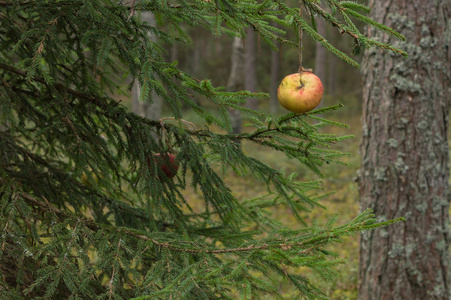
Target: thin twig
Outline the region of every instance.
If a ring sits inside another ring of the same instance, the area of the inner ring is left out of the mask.
[[[303,30],[301,26],[299,26],[299,46],[298,44],[299,50],[299,69],[298,71],[301,75],[303,71],[304,71],[302,63],[302,44],[303,34]],[[299,0],[299,15],[302,19],[302,10],[303,0]],[[302,85],[302,82],[301,83]]]
[[[135,9],[135,0],[132,0],[131,6],[130,13],[127,19],[128,20],[133,16]]]
[[[303,62],[302,56],[303,46],[303,31],[302,26],[299,26],[299,46],[298,44],[299,52],[299,66],[298,73],[301,74],[304,72],[312,72],[312,69],[305,69],[302,64]],[[302,7],[304,4],[304,0],[299,0],[299,15],[302,19]],[[301,87],[304,86],[303,82],[301,81],[300,80]]]

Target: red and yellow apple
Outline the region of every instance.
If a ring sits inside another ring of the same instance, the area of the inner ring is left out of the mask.
[[[321,80],[313,73],[305,71],[301,73],[296,73],[286,76],[282,81],[278,89],[278,99],[281,106],[295,113],[304,113],[312,110],[319,105],[323,96],[323,86]]]
[[[168,178],[172,178],[176,175],[179,168],[179,165],[176,159],[176,155],[171,153],[155,153],[154,155],[154,159],[158,167],[165,173]],[[148,159],[147,163],[150,167],[150,163]]]

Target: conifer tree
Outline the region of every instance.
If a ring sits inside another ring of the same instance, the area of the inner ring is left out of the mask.
[[[328,281],[334,274],[334,266],[342,261],[325,247],[347,236],[393,223],[398,220],[376,223],[372,211],[365,211],[343,225],[336,225],[334,217],[326,225],[307,224],[304,217],[309,208],[320,205],[320,181],[302,182],[244,153],[235,141],[247,141],[288,156],[321,176],[321,165],[339,163],[341,153],[330,146],[347,138],[320,133],[323,126],[347,126],[315,115],[325,115],[341,106],[327,107],[304,114],[289,114],[276,118],[261,111],[254,111],[241,105],[249,97],[267,98],[266,93],[232,92],[215,86],[207,79],[198,79],[177,68],[177,63],[165,61],[166,52],[171,46],[190,42],[186,27],[205,26],[216,37],[226,34],[243,38],[247,27],[253,28],[264,42],[272,46],[299,47],[301,39],[293,41],[286,38],[286,32],[304,33],[347,62],[358,67],[354,59],[337,49],[316,32],[313,15],[321,16],[341,33],[355,38],[355,55],[364,47],[374,46],[400,53],[398,49],[365,37],[352,22],[359,20],[397,37],[402,36],[365,16],[369,7],[354,2],[333,0],[287,3],[278,0],[258,1],[209,0],[145,1],[76,0],[71,1],[13,0],[0,2],[0,241],[0,299],[227,299],[259,297],[265,293],[279,299],[279,281],[286,280],[303,299],[323,299],[327,296],[300,271],[310,269]],[[129,76],[139,82],[141,101],[146,102],[153,92],[161,98],[171,116],[159,120],[147,119],[129,111],[113,95],[128,95],[133,85],[123,84]],[[223,180],[231,171],[237,176],[254,176],[266,184],[268,193],[252,199],[238,199]],[[248,115],[253,130],[231,135],[229,109],[236,109]],[[286,205],[299,222],[299,228],[287,228],[269,215],[270,208]],[[185,191],[192,189],[202,196],[203,209],[194,209]],[[185,117],[184,106],[204,121],[196,126]],[[156,17],[157,27],[142,21],[140,14],[150,12]],[[211,111],[199,105],[196,99],[202,97],[210,102]]]

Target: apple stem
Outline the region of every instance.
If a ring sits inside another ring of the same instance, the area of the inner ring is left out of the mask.
[[[166,146],[169,150],[169,152],[173,152],[168,135],[166,129],[164,125],[164,119],[159,119],[160,123],[162,135],[162,140],[164,140],[166,144]]]
[[[312,69],[305,69],[302,65],[302,51],[303,49],[302,44],[303,34],[303,30],[301,26],[299,26],[299,67],[298,72],[301,76],[303,72],[312,72]],[[304,4],[304,0],[299,0],[299,14],[302,19],[302,7]],[[304,86],[303,82],[300,79],[300,88],[303,88]]]
[[[180,121],[186,125],[187,125],[192,128],[190,129],[193,131],[197,130],[196,129],[196,125],[195,127],[194,123],[187,121],[183,119],[177,119],[173,117],[166,117],[159,120],[160,124],[165,121],[167,120]]]
[[[299,47],[298,45],[299,51],[299,66],[298,73],[301,74],[304,72],[312,72],[312,69],[305,69],[302,65],[302,52],[303,48],[302,44],[303,34],[303,30],[301,26],[299,26]],[[302,7],[304,4],[304,0],[300,0],[299,14],[301,18],[302,16]],[[304,83],[300,82],[301,86],[303,86],[303,84]]]
[[[167,131],[165,127],[164,122],[168,120],[179,121],[188,126],[191,127],[190,131],[195,131],[196,129],[196,125],[195,127],[194,123],[187,121],[183,119],[177,119],[173,117],[164,117],[166,118],[159,119],[161,131],[162,131],[162,137],[161,139],[165,141],[167,147],[169,152],[174,152],[169,139]]]

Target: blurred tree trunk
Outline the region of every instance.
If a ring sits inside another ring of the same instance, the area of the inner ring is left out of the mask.
[[[325,87],[326,81],[327,80],[326,75],[326,50],[320,43],[316,43],[315,46],[315,67],[313,71],[314,71],[315,75],[319,77],[322,82],[324,87]],[[326,26],[325,22],[322,18],[318,17],[316,19],[317,32],[322,36],[326,36]],[[323,106],[323,102],[321,102],[319,106],[316,108],[319,108]],[[326,88],[325,90],[327,92],[328,92]]]
[[[375,33],[374,29],[369,29],[369,36],[383,42],[391,42],[409,52],[409,58],[404,58],[385,51],[371,49],[366,52],[362,66],[363,72],[363,136],[361,147],[363,158],[359,184],[362,209],[372,208],[379,219],[384,220],[404,216],[407,222],[363,234],[361,238],[359,299],[422,299],[450,299],[449,251],[449,150],[447,137],[449,116],[451,53],[449,45],[451,34],[451,6],[450,1],[370,0],[371,13],[375,20],[391,27],[407,36],[405,42],[396,42],[385,34]]]
[[[151,119],[155,120],[161,118],[162,108],[162,102],[160,98],[157,94],[152,91],[150,97],[150,102],[143,102],[139,101],[140,95],[140,91],[139,82],[136,80],[133,86],[131,94],[132,100],[132,111],[141,116]],[[155,17],[151,12],[141,12],[141,18],[151,26],[156,26],[156,22]],[[156,37],[151,36],[152,41],[156,41]]]
[[[273,114],[277,113],[279,109],[279,104],[277,96],[277,91],[280,81],[279,83],[280,63],[280,52],[272,51],[271,53],[271,57],[270,80],[270,113]],[[276,22],[275,24],[274,22],[273,26],[278,27]],[[280,50],[280,43],[278,46]]]
[[[327,80],[325,77],[326,85],[326,89],[328,94],[330,95],[334,95],[337,91],[337,77],[338,79],[337,68],[338,58],[332,53],[328,52],[326,55],[327,65]],[[329,40],[334,44],[335,44],[335,40],[337,39],[336,29],[331,27],[332,26],[326,26],[326,32]]]
[[[247,34],[245,46],[246,47],[245,52],[245,62],[244,89],[252,92],[256,92],[258,87],[258,83],[256,67],[256,57],[257,53],[256,32],[251,28],[247,28]],[[254,98],[249,98],[245,106],[251,109],[256,110],[258,109],[258,100]]]
[[[199,38],[194,41],[193,46],[192,55],[190,59],[190,73],[196,77],[200,76],[201,74],[200,73],[202,61],[207,55],[206,51],[207,45],[207,40],[203,38],[199,34]]]
[[[279,109],[279,104],[277,96],[277,91],[279,84],[280,56],[279,58],[280,52],[272,51],[271,54],[271,58],[270,91],[270,113],[273,114],[277,113]]]
[[[174,45],[170,48],[170,50],[169,57],[171,62],[177,61],[178,59],[178,48],[176,44]]]
[[[338,78],[337,71],[337,57],[333,54],[329,53],[327,56],[328,71],[326,85],[327,89],[327,93],[330,95],[334,95],[336,93],[337,89],[337,76]]]
[[[231,67],[230,72],[227,83],[227,90],[233,92],[239,91],[243,89],[244,73],[243,65],[244,61],[243,44],[243,39],[236,37],[233,40],[232,48],[231,63]],[[241,115],[240,111],[234,109],[230,109],[229,113],[231,118],[232,126],[232,133],[236,133],[236,134],[241,132]]]

